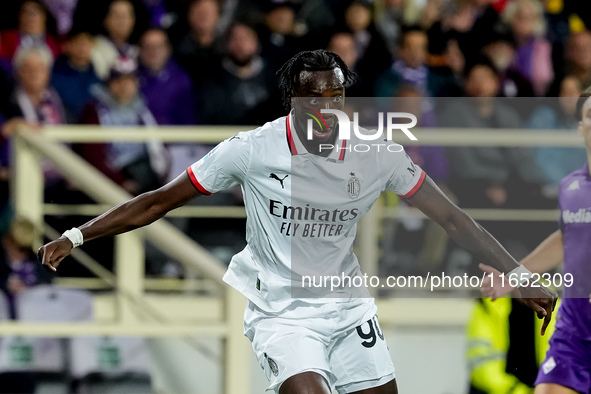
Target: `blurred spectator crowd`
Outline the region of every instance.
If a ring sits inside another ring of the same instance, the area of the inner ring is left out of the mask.
[[[349,97],[458,97],[445,109],[436,100],[419,108],[420,127],[437,127],[558,129],[573,132],[577,125],[576,98],[591,82],[591,14],[585,1],[575,0],[89,0],[24,0],[0,2],[0,122],[3,137],[0,149],[0,202],[7,205],[10,155],[8,140],[22,122],[34,127],[65,124],[88,124],[111,126],[196,125],[258,125],[285,114],[280,104],[277,71],[284,62],[299,51],[325,48],[335,52],[358,74],[358,81],[346,91]],[[555,206],[554,191],[561,177],[584,164],[585,151],[566,147],[530,149],[409,147],[410,156],[466,208]],[[205,154],[210,147],[154,143],[75,144],[72,149],[134,195],[158,187]],[[519,112],[506,102],[463,101],[470,97],[538,98],[563,97]],[[70,187],[50,166],[44,169],[49,200],[62,195]]]

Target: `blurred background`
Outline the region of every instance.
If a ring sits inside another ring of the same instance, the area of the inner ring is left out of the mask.
[[[587,154],[577,133],[576,97],[591,84],[591,16],[588,2],[573,0],[100,0],[0,0],[0,322],[0,393],[260,393],[266,388],[265,378],[242,333],[243,298],[222,284],[220,278],[233,255],[245,246],[245,217],[241,192],[237,189],[200,199],[146,229],[112,239],[98,240],[83,246],[52,275],[37,263],[34,251],[42,243],[133,196],[158,187],[176,177],[223,139],[286,114],[282,107],[276,72],[292,56],[302,50],[327,49],[338,53],[359,78],[345,93],[350,97],[381,97],[380,104],[417,115],[419,144],[403,144],[411,158],[433,178],[444,192],[486,227],[519,260],[556,229],[558,185],[562,177],[584,165]],[[444,288],[434,293],[409,294],[395,290],[376,292],[382,323],[396,367],[401,393],[528,393],[547,343],[535,334],[533,315],[510,302],[492,307],[472,291]],[[386,192],[359,226],[357,250],[364,272],[377,276],[478,273],[472,257],[447,239],[444,232],[394,195]],[[526,360],[515,360],[516,342],[532,344]]]

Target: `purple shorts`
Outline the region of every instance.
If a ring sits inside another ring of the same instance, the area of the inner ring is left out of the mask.
[[[550,341],[550,348],[547,353],[544,361],[541,365],[535,384],[536,385],[543,383],[554,383],[571,389],[584,394],[591,394],[591,341],[586,341],[563,331],[557,328]]]

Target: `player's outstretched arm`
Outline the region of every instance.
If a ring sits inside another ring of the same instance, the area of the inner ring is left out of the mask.
[[[85,242],[98,238],[123,233],[149,224],[164,216],[168,212],[185,204],[194,198],[201,195],[193,185],[187,173],[183,173],[174,180],[159,189],[142,194],[113,208],[100,216],[93,219],[79,227]],[[64,236],[41,247],[38,251],[38,257],[42,263],[55,271],[62,260],[69,255],[73,247],[72,241]]]
[[[478,259],[504,273],[509,273],[519,265],[515,259],[503,248],[497,240],[445,196],[432,180],[427,176],[421,187],[408,201],[417,207],[424,213],[443,227],[449,236],[461,247],[475,255]],[[542,286],[538,288],[520,288],[521,301],[535,311],[539,318],[545,319],[542,329],[543,333],[550,320],[557,298],[557,293]]]
[[[557,230],[549,236],[528,255],[520,262],[531,271],[537,273],[544,273],[559,266],[563,260],[564,254],[563,235],[561,230]]]
[[[444,195],[434,182],[427,176],[421,187],[408,201],[418,208],[429,217],[442,226],[447,233],[459,246],[473,254],[480,260],[502,272],[509,272],[518,266],[517,261],[501,246],[499,242],[462,210]]]
[[[564,251],[563,247],[562,232],[559,229],[549,236],[528,255],[520,262],[531,272],[541,274],[559,266],[563,260]],[[481,289],[482,294],[493,299],[499,298],[513,291],[515,288],[511,286],[510,281],[493,281],[488,275],[483,282]],[[480,268],[485,272],[492,274],[495,278],[500,273],[488,265],[480,264]]]

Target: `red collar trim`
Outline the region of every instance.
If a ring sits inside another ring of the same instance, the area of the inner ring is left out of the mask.
[[[293,156],[298,154],[297,149],[294,142],[290,125],[290,115],[291,117],[290,113],[286,118],[287,137],[288,141],[289,148]]]
[[[290,120],[291,114],[289,114],[286,118],[287,139],[289,148],[292,155],[298,155],[298,153],[293,137],[291,128],[291,124]],[[347,144],[347,140],[343,140],[341,151],[338,159],[339,161],[343,161],[345,156],[346,151],[345,149]]]
[[[344,160],[346,149],[345,151],[347,140],[343,140],[341,151],[339,157],[338,161],[342,161]]]

